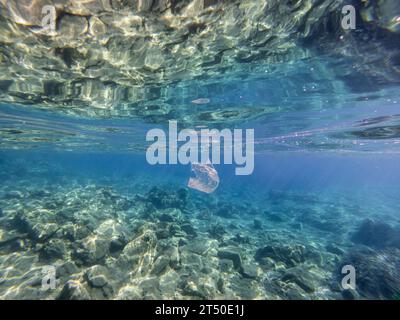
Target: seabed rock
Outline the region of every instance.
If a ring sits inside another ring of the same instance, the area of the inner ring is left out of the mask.
[[[97,288],[101,288],[105,286],[108,282],[108,278],[109,274],[108,269],[103,266],[99,265],[95,265],[86,270],[86,271],[85,275],[88,282],[91,286]]]
[[[197,241],[192,241],[185,245],[184,249],[190,252],[195,253],[199,255],[203,255],[210,249],[210,245],[208,240],[203,238],[199,239],[195,240]]]
[[[56,276],[57,278],[61,278],[66,276],[70,276],[71,275],[79,272],[79,270],[77,266],[71,261],[68,261],[57,267],[56,272]]]
[[[174,222],[174,216],[168,213],[162,213],[159,218],[160,221],[163,222]]]
[[[174,270],[169,270],[169,271],[165,273],[160,277],[159,286],[161,292],[163,296],[163,298],[172,299],[170,298],[175,298],[177,293],[177,287],[179,283],[180,277],[178,273]]]
[[[109,250],[111,254],[120,253],[124,248],[127,243],[127,241],[124,236],[120,236],[116,238],[114,238],[111,240]]]
[[[57,224],[53,223],[46,223],[44,224],[38,223],[34,225],[33,225],[29,231],[30,235],[34,238],[33,239],[39,242],[43,242],[47,240],[51,237],[59,230],[59,226]]]
[[[310,211],[302,214],[296,218],[297,222],[302,224],[306,224],[318,230],[330,232],[335,233],[343,233],[343,227],[341,223],[338,223],[338,216],[322,216],[317,212]]]
[[[315,287],[313,277],[304,267],[297,266],[297,267],[290,268],[286,270],[285,271],[281,279],[282,281],[295,283],[297,285],[307,293],[311,293],[315,291]]]
[[[208,230],[209,235],[215,239],[221,239],[227,232],[223,226],[221,224],[217,223],[218,224],[212,224]]]
[[[86,265],[90,265],[94,264],[103,260],[109,252],[110,244],[110,240],[108,239],[93,237],[90,236],[82,240],[77,243],[72,255],[76,263]]]
[[[182,281],[180,284],[180,288],[184,296],[188,296],[193,297],[199,299],[212,299],[213,297],[212,291],[208,290],[207,287],[202,284],[196,283],[193,281]]]
[[[141,290],[136,286],[130,285],[129,285],[122,287],[118,292],[118,293],[116,297],[117,300],[141,300],[142,298]]]
[[[68,280],[66,284],[64,286],[58,298],[58,299],[63,300],[91,300],[90,296],[87,290],[84,285],[82,285],[79,281],[75,280]]]
[[[258,269],[254,262],[252,263],[247,262],[242,264],[241,273],[245,278],[256,279],[258,276]]]
[[[282,245],[278,246],[268,245],[264,247],[257,250],[254,257],[256,261],[260,262],[262,264],[264,258],[272,258],[273,260],[285,263],[289,267],[293,267],[298,264],[304,262],[306,259],[305,254],[305,247],[301,245]]]
[[[91,231],[87,226],[83,225],[78,225],[71,223],[67,223],[61,228],[63,236],[69,240],[70,241],[74,242],[78,240],[81,240],[87,237],[91,234]]]
[[[228,259],[220,259],[219,262],[219,270],[220,268],[221,272],[225,272],[229,273],[230,272],[234,269],[234,265],[232,260]]]
[[[400,248],[400,230],[395,229],[389,225],[383,222],[375,222],[369,219],[365,219],[361,224],[359,228],[352,238],[353,242],[363,244],[373,248],[382,249],[389,247],[393,247]]]
[[[18,212],[14,219],[14,226],[18,229],[29,234],[32,239],[37,242],[44,242],[53,237],[60,228],[58,224],[55,222],[55,218],[54,213],[47,210],[37,210],[28,213],[24,212]]]
[[[151,273],[152,275],[156,275],[158,276],[164,272],[169,264],[170,264],[170,259],[166,256],[159,256],[155,261],[152,268]]]
[[[64,258],[67,252],[67,250],[64,241],[59,239],[51,239],[51,240],[44,244],[40,251],[41,255],[42,258],[46,260],[60,259]]]
[[[156,277],[152,277],[144,280],[139,283],[139,288],[141,289],[143,298],[146,300],[154,300],[161,299],[161,293],[159,287],[159,279]]]
[[[251,279],[244,278],[239,276],[240,275],[233,275],[226,287],[233,290],[241,299],[255,299],[259,293],[257,289],[257,282]]]
[[[191,223],[185,223],[181,225],[181,228],[189,237],[193,238],[197,237],[197,233],[196,230]]]
[[[218,253],[218,257],[221,259],[227,259],[232,261],[233,263],[234,268],[237,270],[242,270],[242,259],[239,250],[233,247],[225,247],[227,248],[223,248],[219,249]]]

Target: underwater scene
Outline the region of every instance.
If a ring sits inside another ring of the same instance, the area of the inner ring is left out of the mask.
[[[400,300],[400,1],[394,0],[14,0],[0,0],[0,299],[127,300]]]

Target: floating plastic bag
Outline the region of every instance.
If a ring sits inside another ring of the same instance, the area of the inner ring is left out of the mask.
[[[189,178],[188,187],[203,192],[207,193],[211,193],[215,191],[219,184],[219,178],[218,173],[215,169],[211,163],[203,164],[191,163],[191,170],[194,176]]]

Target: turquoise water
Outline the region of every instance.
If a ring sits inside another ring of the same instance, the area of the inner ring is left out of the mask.
[[[400,132],[399,47],[398,18],[367,20],[352,35],[328,26],[335,15],[326,14],[327,23],[318,37],[317,28],[306,37],[293,40],[294,50],[284,51],[281,42],[271,44],[277,51],[267,52],[267,45],[243,44],[265,50],[240,55],[231,61],[228,54],[218,62],[202,64],[203,72],[196,69],[179,73],[176,79],[164,78],[157,82],[149,77],[158,75],[159,69],[144,68],[137,96],[133,98],[120,87],[122,79],[115,77],[113,104],[108,104],[110,80],[104,80],[104,87],[85,87],[75,96],[64,87],[56,90],[54,84],[47,83],[45,93],[37,93],[35,79],[14,70],[0,81],[0,299],[398,299],[400,292]],[[218,175],[219,185],[208,193],[189,186],[194,166],[180,164],[150,165],[146,159],[147,131],[157,128],[167,131],[169,120],[177,121],[179,129],[255,129],[254,173],[242,176],[235,175],[236,164],[213,164],[213,172]],[[35,69],[6,50],[5,32],[1,38],[0,63],[4,66],[8,58],[28,70]],[[344,265],[355,267],[355,283],[350,289],[343,286]],[[100,72],[99,77],[111,77],[120,66],[115,64]],[[46,41],[31,44],[33,52],[41,50]],[[73,66],[76,56],[62,53]],[[121,58],[127,68],[136,61]],[[25,82],[12,87],[6,81]],[[38,64],[43,73],[51,67]],[[293,31],[288,23],[287,34]],[[26,39],[20,32],[21,43]],[[300,28],[293,33],[306,32]]]

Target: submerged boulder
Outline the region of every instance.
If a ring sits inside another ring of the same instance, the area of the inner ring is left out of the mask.
[[[115,299],[120,300],[141,300],[142,298],[141,290],[136,286],[134,285],[129,285],[122,287],[118,292]]]
[[[276,261],[285,263],[286,266],[292,267],[296,265],[305,261],[306,259],[306,248],[301,245],[268,245],[264,247],[257,250],[254,257],[256,261],[262,263],[264,258],[271,258]]]
[[[218,256],[220,259],[224,259],[231,260],[233,263],[234,268],[237,270],[242,270],[242,259],[240,253],[238,249],[234,247],[224,247],[226,248],[221,248],[218,252]]]
[[[152,268],[151,273],[152,275],[156,275],[158,276],[163,273],[166,269],[170,262],[170,261],[169,257],[165,256],[159,256],[155,261]]]
[[[210,236],[215,239],[220,240],[227,232],[224,226],[218,223],[215,223],[210,226],[208,230],[207,230]]]
[[[58,295],[58,299],[63,300],[90,300],[91,298],[87,290],[83,284],[76,280],[68,280],[66,284],[64,286],[59,296]]]
[[[51,239],[50,241],[46,242],[43,246],[40,251],[40,257],[46,260],[61,259],[66,255],[67,251],[64,241],[63,241],[59,239]]]
[[[110,239],[106,239],[98,237],[90,237],[90,236],[76,243],[73,251],[72,256],[77,264],[82,265],[91,265],[99,262],[103,260],[109,252],[110,246]]]
[[[317,212],[311,210],[297,216],[296,219],[297,223],[305,224],[309,226],[318,230],[335,233],[342,233],[344,229],[342,223],[340,223],[340,217],[336,215],[321,215]]]
[[[29,224],[29,228],[28,232],[33,239],[39,242],[43,242],[47,240],[53,236],[59,229],[58,225],[54,223],[43,223],[45,224],[39,223],[37,223],[33,225]]]
[[[158,219],[162,222],[174,222],[182,220],[183,215],[181,210],[178,208],[169,208],[165,209],[156,211],[159,212]]]
[[[181,225],[181,229],[191,238],[195,238],[197,236],[197,232],[196,230],[191,223],[187,222]]]
[[[313,277],[311,273],[307,271],[304,267],[298,266],[296,267],[290,268],[286,270],[285,271],[281,279],[282,281],[295,283],[297,285],[306,292],[311,293],[316,290],[315,289],[315,285]]]
[[[254,279],[258,277],[258,269],[256,265],[257,264],[250,263],[246,262],[248,263],[243,263],[242,266],[241,271],[240,271],[243,277],[247,278]]]
[[[17,213],[13,219],[13,227],[22,232],[27,233],[30,238],[36,242],[40,242],[43,243],[53,237],[60,229],[60,225],[57,223],[56,214],[52,211],[44,209],[34,209],[36,210],[28,211],[22,210]]]
[[[108,282],[109,273],[106,267],[99,265],[95,265],[87,269],[87,270],[85,274],[87,282],[93,287],[98,288],[104,287]]]
[[[74,274],[79,272],[79,270],[77,266],[71,261],[67,261],[58,267],[57,268],[56,273],[56,277],[59,278],[60,278]]]
[[[397,230],[388,224],[383,222],[379,222],[368,219],[365,219],[361,224],[357,231],[353,234],[352,239],[353,242],[362,244],[371,247],[371,248],[382,249],[389,247],[393,247],[400,248],[400,230]]]

